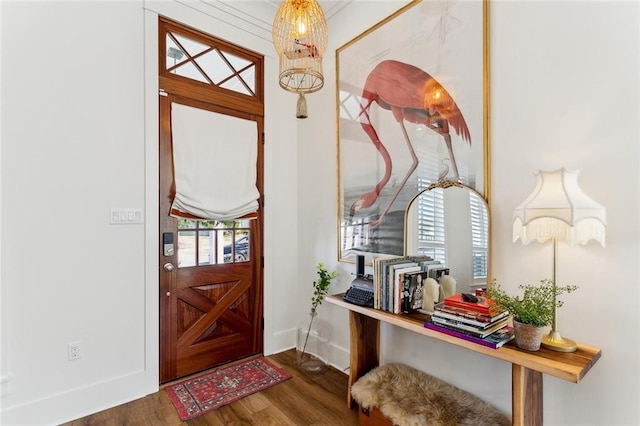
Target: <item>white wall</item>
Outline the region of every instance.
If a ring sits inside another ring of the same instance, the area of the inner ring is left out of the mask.
[[[545,378],[545,418],[548,424],[587,424],[632,425],[640,423],[637,401],[640,393],[639,342],[640,301],[638,259],[640,255],[639,165],[640,65],[639,2],[592,2],[498,3],[493,7],[492,22],[492,131],[492,195],[495,275],[507,286],[551,277],[552,249],[549,244],[514,244],[510,242],[512,209],[534,188],[534,171],[565,167],[582,170],[579,182],[584,191],[607,208],[606,249],[593,242],[583,247],[558,246],[558,281],[580,285],[579,291],[565,298],[566,305],[559,311],[559,326],[563,335],[603,349],[602,358],[580,384],[576,385],[556,379]]]
[[[150,359],[144,349],[158,340],[144,334],[145,302],[144,225],[109,226],[110,206],[144,208],[144,108],[142,78],[142,12],[141,3],[2,3],[2,282],[5,298],[3,306],[3,376],[8,376],[8,393],[2,399],[2,421],[7,424],[63,420],[57,408],[73,403],[87,411],[104,407],[94,399],[118,403],[150,391],[149,383],[157,381],[157,371],[144,368]],[[67,342],[81,342],[83,358],[74,362],[67,361]]]
[[[639,227],[639,127],[639,2],[581,2],[495,1],[491,3],[491,194],[493,274],[505,288],[516,290],[517,285],[551,277],[551,245],[538,244],[523,245],[511,243],[511,217],[513,208],[534,189],[534,171],[564,167],[583,170],[579,182],[585,192],[608,208],[607,248],[591,243],[584,247],[559,246],[559,281],[580,285],[580,290],[565,299],[566,304],[559,312],[559,326],[565,336],[603,349],[602,358],[578,385],[545,376],[544,409],[545,425],[640,425],[637,399],[640,392],[639,344]],[[330,138],[335,137],[335,84],[309,97],[312,121],[300,124],[300,163],[299,226],[302,241],[309,242],[309,249],[301,251],[300,265],[312,265],[318,259],[336,259],[336,182],[329,172],[336,167],[335,148]],[[384,325],[382,329],[382,362],[400,361],[429,372],[490,401],[505,412],[511,413],[511,365]],[[330,48],[335,49],[400,6],[392,2],[353,2],[330,22]],[[348,366],[348,343],[347,316],[342,308],[323,306],[320,313],[333,322],[333,362],[342,368]],[[338,264],[341,274],[333,290],[346,290],[354,265]],[[325,59],[326,79],[335,81],[334,57]],[[300,273],[305,283],[313,277]]]
[[[238,17],[200,2],[189,3],[128,1],[128,2],[1,2],[2,27],[2,89],[1,246],[2,321],[1,424],[59,424],[142,396],[158,390],[157,129],[157,17],[159,13],[265,55],[266,138],[265,153],[265,354],[294,346],[296,318],[289,313],[290,299],[298,299],[297,268],[295,263],[297,215],[296,122],[292,113],[296,100],[277,86],[277,66],[270,37],[270,23]],[[110,207],[143,208],[146,223],[138,225],[109,225]],[[67,360],[67,342],[81,342],[82,358],[72,362]]]

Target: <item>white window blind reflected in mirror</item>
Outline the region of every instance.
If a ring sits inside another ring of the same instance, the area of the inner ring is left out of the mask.
[[[473,275],[474,283],[486,283],[487,279],[488,259],[488,216],[483,202],[478,195],[470,192],[469,195],[470,203],[473,255]]]
[[[406,216],[405,251],[407,255],[421,254],[430,256],[450,269],[450,275],[456,279],[458,292],[471,292],[476,288],[485,286],[487,282],[489,263],[489,224],[488,207],[482,197],[471,188],[448,181],[430,185],[413,200]]]
[[[417,231],[418,241],[418,254],[429,256],[445,265],[447,264],[445,247],[446,239],[444,215],[444,200],[443,191],[440,187],[436,189],[422,193],[418,200],[418,227]],[[419,184],[419,189],[423,190],[430,184],[420,179]]]

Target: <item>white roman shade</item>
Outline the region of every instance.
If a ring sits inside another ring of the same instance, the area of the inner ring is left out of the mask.
[[[171,110],[173,155],[176,192],[170,215],[178,217],[193,217],[208,220],[234,220],[257,211],[259,194],[256,184],[257,143],[258,139],[256,122],[174,103]]]

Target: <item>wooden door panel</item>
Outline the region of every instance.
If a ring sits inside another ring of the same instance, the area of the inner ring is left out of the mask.
[[[251,346],[254,332],[250,306],[252,283],[251,268],[234,266],[211,266],[199,268],[186,268],[177,272],[177,289],[176,354],[177,376],[183,375],[237,358],[249,355],[260,350]]]
[[[248,312],[243,313],[239,308],[248,308],[247,303],[239,303],[248,301],[245,294],[251,283],[245,280],[233,283],[215,284],[208,284],[205,286],[189,286],[178,291],[178,301],[181,305],[179,311],[184,311],[188,315],[185,304],[196,309],[203,314],[189,324],[182,320],[184,327],[178,330],[178,344],[189,343],[194,342],[204,334],[222,317],[226,310],[235,308],[238,314],[234,316],[239,318],[242,316],[248,318]]]

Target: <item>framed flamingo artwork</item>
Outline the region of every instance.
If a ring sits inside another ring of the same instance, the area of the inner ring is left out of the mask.
[[[433,183],[443,180],[458,182],[471,187],[488,199],[488,0],[466,0],[432,1],[414,1],[336,50],[337,81],[339,177],[339,261],[355,261],[357,255],[364,254],[367,262],[380,255],[403,255],[404,215],[408,202],[420,191]]]

